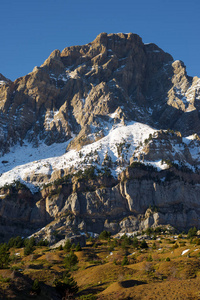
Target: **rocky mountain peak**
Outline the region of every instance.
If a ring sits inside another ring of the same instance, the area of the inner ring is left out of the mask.
[[[173,57],[152,43],[144,44],[139,36],[133,33],[125,34],[121,33],[113,34],[101,33],[91,42],[85,45],[67,47],[62,51],[54,50],[41,66],[35,67],[31,73],[16,80],[12,83],[0,75],[0,83],[0,122],[1,186],[10,183],[0,189],[0,218],[2,212],[9,211],[15,198],[19,204],[23,197],[23,204],[16,214],[21,223],[25,222],[43,226],[57,217],[56,226],[74,228],[88,231],[112,228],[113,232],[125,229],[128,223],[133,230],[144,229],[150,224],[168,223],[176,225],[176,216],[179,221],[180,228],[199,223],[197,207],[200,190],[197,184],[199,180],[200,90],[200,78],[188,77],[183,61],[173,61]],[[152,216],[145,213],[150,205],[159,207],[160,211]],[[15,213],[12,209],[12,215],[4,214],[7,220],[15,221]],[[70,211],[73,217],[69,215],[64,219],[66,212]],[[32,196],[26,191],[27,187],[32,190]],[[114,227],[108,225],[115,221]],[[26,213],[21,213],[24,208]]]
[[[191,131],[191,127],[184,124],[190,123],[190,113],[184,114],[186,112],[194,112],[194,121],[192,131],[199,132],[199,116],[195,112],[198,105],[199,90],[195,93],[193,92],[199,81],[188,77],[183,63],[179,61],[174,62],[172,57],[154,44],[144,44],[139,36],[133,33],[125,34],[121,33],[115,34],[100,33],[93,42],[82,46],[73,46],[65,48],[62,52],[54,50],[41,67],[35,67],[33,71],[26,76],[16,80],[13,86],[6,86],[0,96],[0,103],[3,126],[2,133],[2,152],[8,151],[9,147],[19,141],[26,140],[36,146],[43,140],[48,145],[57,142],[64,142],[77,135],[68,148],[72,147],[79,148],[86,143],[90,143],[95,140],[94,135],[101,136],[105,135],[105,121],[112,125],[117,122],[134,120],[147,123],[152,126],[165,129],[169,127],[180,131],[185,134]],[[120,108],[122,112],[117,119],[110,117]]]
[[[11,83],[12,81],[4,76],[0,73],[0,86],[8,83]]]

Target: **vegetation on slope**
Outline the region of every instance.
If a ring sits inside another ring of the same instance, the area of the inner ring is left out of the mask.
[[[105,231],[100,234],[98,238],[89,237],[85,247],[73,244],[69,241],[55,249],[49,247],[45,241],[36,242],[34,238],[24,239],[19,237],[13,238],[6,244],[0,244],[0,297],[19,299],[27,299],[31,298],[40,299],[66,299],[171,299],[178,297],[185,299],[197,299],[199,291],[200,277],[200,242],[196,228],[191,228],[187,234],[172,235],[166,228],[161,227],[154,229],[148,229],[140,235],[132,237],[127,235],[112,237],[109,232]],[[32,249],[30,253],[26,253],[28,245]]]

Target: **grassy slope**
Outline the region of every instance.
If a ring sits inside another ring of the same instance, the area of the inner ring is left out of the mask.
[[[88,294],[96,295],[96,299],[200,299],[200,246],[195,244],[191,244],[189,240],[180,238],[176,240],[178,246],[176,249],[174,237],[161,236],[161,240],[147,240],[149,249],[135,249],[131,245],[124,249],[120,245],[116,246],[110,255],[109,249],[110,245],[106,241],[98,242],[96,247],[92,246],[92,242],[88,242],[86,247],[80,252],[75,252],[79,260],[78,267],[71,271],[73,276],[77,282],[79,287],[79,292],[75,299],[93,299]],[[23,249],[10,249],[12,260],[10,264],[10,269],[4,270],[0,270],[0,298],[8,299],[10,296],[14,299],[29,299],[34,296],[35,299],[50,299],[55,291],[52,287],[54,286],[54,280],[60,276],[65,270],[63,260],[66,255],[65,250],[51,249],[44,247],[38,247],[34,252],[28,256],[23,256]],[[42,291],[40,295],[34,295],[31,291],[33,280],[37,278],[40,282]],[[129,265],[120,265],[126,252],[129,261]],[[182,251],[189,249],[184,255]],[[153,250],[152,248],[153,242],[155,245]]]

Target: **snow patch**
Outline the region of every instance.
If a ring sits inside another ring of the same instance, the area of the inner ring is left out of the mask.
[[[187,249],[183,251],[181,255],[183,255],[189,251],[191,249]]]

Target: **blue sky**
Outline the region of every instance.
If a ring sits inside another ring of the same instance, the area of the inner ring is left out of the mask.
[[[113,33],[122,32],[126,33],[131,32],[135,33],[141,36],[144,43],[152,42],[156,44],[165,51],[170,53],[175,59],[179,59],[183,61],[187,68],[188,75],[200,77],[200,19],[199,15],[200,11],[200,0],[124,0],[120,1],[106,0],[99,1],[93,0],[17,0],[1,0],[0,11],[0,30],[1,34],[0,61],[0,73],[13,80],[30,72],[31,72],[35,65],[40,66],[55,48],[62,50],[68,46],[85,44],[91,42],[101,32]]]

